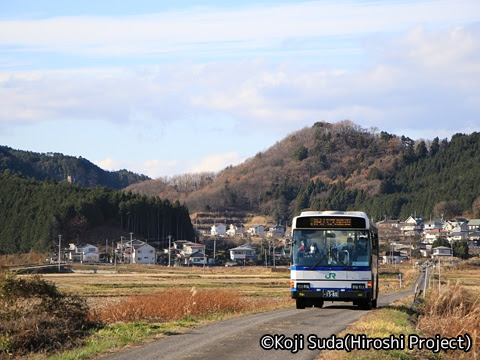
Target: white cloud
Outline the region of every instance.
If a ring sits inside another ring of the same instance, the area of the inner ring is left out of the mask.
[[[107,158],[102,160],[94,160],[92,162],[104,170],[113,171],[124,169],[140,174],[146,175],[153,179],[170,174],[182,173],[184,169],[180,168],[178,160],[175,159],[171,160],[161,160],[155,159],[143,161],[136,161],[122,160],[111,158]]]
[[[199,161],[199,163],[193,166],[190,172],[196,173],[201,172],[216,172],[221,170],[231,165],[236,165],[246,160],[240,156],[238,152],[234,151],[230,152],[221,154],[213,154],[206,157]]]
[[[419,24],[455,24],[461,22],[478,20],[480,5],[474,0],[403,2],[305,2],[290,4],[263,5],[225,9],[203,7],[146,15],[114,17],[84,16],[70,16],[25,20],[0,20],[0,46],[14,46],[21,50],[27,50],[108,56],[150,54],[168,54],[174,52],[187,54],[196,51],[211,53],[227,52],[262,51],[271,47],[283,47],[286,51],[291,44],[298,45],[300,39],[322,38],[333,36],[337,38],[369,33],[398,31]]]

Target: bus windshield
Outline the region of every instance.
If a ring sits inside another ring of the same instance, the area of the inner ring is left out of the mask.
[[[292,262],[294,266],[314,267],[321,266],[348,268],[352,266],[369,266],[371,250],[368,230],[343,230],[295,229],[293,233]]]

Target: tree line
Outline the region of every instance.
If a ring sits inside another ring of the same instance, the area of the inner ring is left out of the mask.
[[[24,178],[7,170],[0,174],[0,254],[27,252],[31,250],[46,251],[58,244],[58,235],[62,235],[64,239],[74,241],[81,238],[85,231],[106,224],[112,224],[122,228],[127,232],[133,232],[138,237],[153,240],[165,239],[170,235],[175,239],[194,240],[194,233],[187,207],[177,201],[173,203],[159,198],[110,189],[102,186],[91,188],[50,179],[40,181]]]

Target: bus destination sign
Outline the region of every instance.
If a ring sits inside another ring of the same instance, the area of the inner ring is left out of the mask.
[[[316,216],[312,216],[310,217],[301,217],[297,219],[296,227],[299,228],[354,228],[361,229],[366,227],[365,218],[355,217],[324,216],[320,217]]]

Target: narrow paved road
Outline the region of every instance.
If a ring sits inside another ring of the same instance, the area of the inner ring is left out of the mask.
[[[167,337],[137,348],[103,357],[102,360],[161,359],[260,359],[264,360],[275,359],[315,359],[321,351],[308,349],[307,337],[312,334],[319,338],[329,338],[345,329],[348,325],[367,313],[369,310],[360,310],[346,303],[326,303],[324,307],[320,309],[316,308],[281,310],[264,313],[223,321],[205,326],[192,329],[186,333]],[[303,335],[304,341],[304,349],[294,353],[296,341],[284,344],[293,346],[292,350],[265,350],[259,345],[262,338],[266,334],[275,335],[283,335],[287,338],[298,339]],[[413,293],[413,289],[400,292],[389,293],[379,296],[378,307],[387,306],[403,297]],[[420,277],[417,282],[422,282]]]

